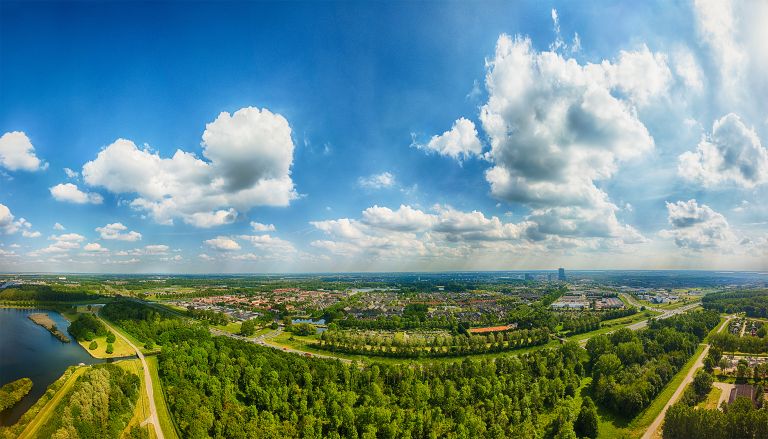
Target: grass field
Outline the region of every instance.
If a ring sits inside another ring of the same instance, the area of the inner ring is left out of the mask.
[[[608,333],[653,317],[659,315],[660,313],[648,310],[629,316],[623,317],[618,319],[610,320],[601,323],[601,328],[594,331],[587,332],[567,337],[568,340],[577,341],[581,341],[599,335]]]
[[[721,389],[713,386],[712,390],[711,390],[706,399],[697,405],[698,408],[710,409],[714,409],[718,408],[718,402],[720,398],[722,393]]]
[[[167,405],[158,372],[158,360],[156,356],[146,357],[146,361],[149,367],[154,389],[154,396],[155,404],[161,428],[166,439],[178,439],[179,437],[176,429],[173,423],[170,412]]]
[[[233,334],[239,334],[241,326],[241,322],[232,322],[226,325],[216,325],[210,326],[213,328],[226,332]]]
[[[108,344],[105,336],[93,338],[97,343],[97,349],[93,350],[88,349],[91,342],[83,340],[78,342],[92,357],[101,359],[108,358],[113,358],[126,357],[135,355],[133,350],[125,341],[118,337],[113,344],[114,353],[108,355],[106,351]]]

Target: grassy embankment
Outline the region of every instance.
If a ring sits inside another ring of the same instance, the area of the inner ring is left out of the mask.
[[[231,322],[226,325],[212,325],[211,327],[219,330],[233,334],[240,334],[241,324],[240,322]]]

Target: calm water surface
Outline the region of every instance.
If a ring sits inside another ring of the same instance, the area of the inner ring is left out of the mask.
[[[90,364],[101,361],[93,358],[74,340],[70,343],[62,343],[44,328],[34,323],[26,317],[31,313],[40,312],[47,313],[55,322],[58,328],[65,332],[70,323],[58,313],[48,310],[14,309],[0,309],[0,385],[25,377],[32,378],[33,387],[29,394],[12,408],[0,413],[0,425],[10,425],[16,422],[20,416],[44,394],[48,386],[62,375],[68,366],[81,363]]]

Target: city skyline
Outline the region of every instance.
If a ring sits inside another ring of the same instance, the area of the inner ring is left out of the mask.
[[[766,71],[768,5],[757,2],[650,2],[629,12],[626,4],[518,3],[266,4],[79,4],[0,2],[0,272],[182,273],[236,273],[384,271],[644,269],[768,270],[768,120],[763,109],[768,99]]]

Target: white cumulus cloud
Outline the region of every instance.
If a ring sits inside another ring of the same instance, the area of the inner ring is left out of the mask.
[[[695,151],[688,151],[679,156],[678,173],[686,179],[699,182],[707,187],[729,182],[748,188],[768,182],[768,149],[762,145],[754,129],[746,126],[736,114],[730,113],[714,122],[711,134],[700,141]]]
[[[440,135],[433,136],[426,145],[419,145],[419,147],[430,151],[436,152],[441,155],[448,156],[455,159],[460,160],[479,155],[482,151],[482,145],[478,137],[478,133],[474,124],[472,121],[462,117],[455,121],[451,129]]]
[[[148,212],[158,223],[169,224],[176,218],[198,227],[209,227],[232,222],[239,212],[261,205],[284,206],[297,197],[290,173],[294,149],[289,122],[281,115],[248,106],[231,114],[223,112],[212,122],[207,125],[202,137],[203,156],[209,161],[202,160],[192,153],[177,150],[171,158],[165,158],[148,149],[139,149],[131,140],[119,139],[102,150],[95,159],[85,164],[82,173],[85,182],[90,185],[103,187],[116,194],[137,194],[130,204],[133,208]]]
[[[674,203],[667,203],[668,219],[671,229],[663,230],[658,234],[664,238],[673,239],[678,247],[696,251],[700,251],[708,249],[727,248],[736,243],[737,238],[723,215],[715,211],[705,204],[699,205],[695,199],[685,201],[678,201]]]
[[[107,248],[103,247],[98,243],[87,243],[83,248],[84,251],[88,252],[97,253],[102,252],[106,252],[110,251]]]
[[[100,204],[103,202],[103,198],[100,194],[93,192],[84,192],[79,189],[78,186],[72,183],[64,183],[49,188],[50,193],[57,201],[68,202],[78,204]]]
[[[18,170],[33,171],[47,168],[47,164],[42,162],[35,154],[35,149],[30,140],[24,132],[18,131],[7,132],[0,137],[0,166],[12,171]]]
[[[106,240],[135,241],[140,240],[142,237],[141,233],[134,231],[127,231],[128,227],[119,222],[108,224],[102,227],[97,227],[95,230],[99,233],[101,238]]]
[[[210,239],[204,241],[204,244],[212,249],[220,251],[233,251],[240,250],[240,246],[237,242],[230,238],[223,236],[218,236],[218,237]]]
[[[276,227],[272,224],[265,224],[253,221],[250,224],[251,228],[256,232],[271,232],[276,230]]]

